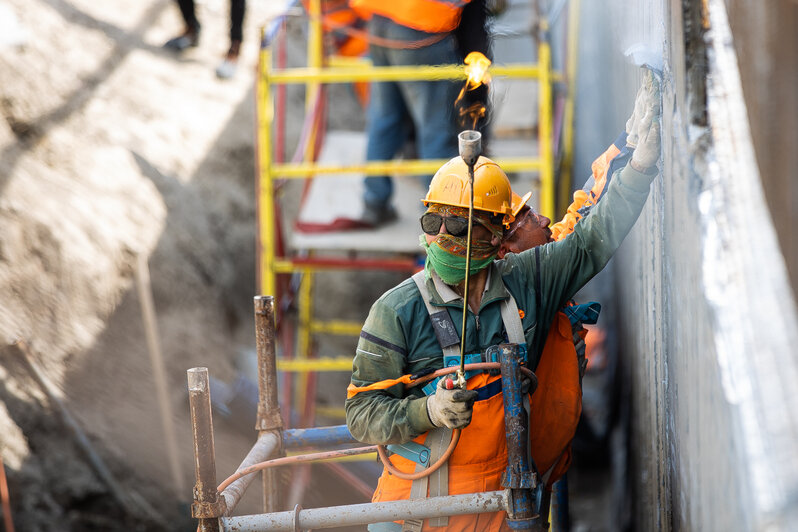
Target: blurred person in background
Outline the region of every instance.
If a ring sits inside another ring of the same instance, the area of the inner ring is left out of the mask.
[[[230,0],[230,42],[228,50],[221,63],[217,66],[216,71],[217,76],[222,79],[230,79],[235,73],[243,37],[243,26],[246,4],[245,0]],[[197,17],[194,0],[176,0],[185,24],[184,32],[170,39],[164,44],[164,48],[178,52],[182,52],[188,48],[198,46],[201,29],[201,25]]]

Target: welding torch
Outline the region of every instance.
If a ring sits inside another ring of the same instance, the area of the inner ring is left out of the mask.
[[[460,366],[456,373],[456,381],[452,384],[462,389],[466,389],[465,368],[465,348],[468,305],[469,283],[471,260],[471,255],[474,201],[474,166],[481,153],[481,133],[474,130],[465,130],[458,135],[459,154],[468,167],[470,195],[467,234],[466,255],[465,274],[463,296],[463,311],[460,347]]]

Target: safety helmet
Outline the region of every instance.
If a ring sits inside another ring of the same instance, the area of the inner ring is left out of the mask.
[[[513,221],[514,217],[512,210],[512,192],[509,180],[499,165],[490,159],[480,156],[474,166],[474,208],[480,210],[503,216],[502,223],[507,226]],[[442,166],[435,174],[430,184],[426,197],[422,200],[425,206],[434,203],[468,208],[470,199],[470,188],[468,167],[460,156],[453,158]]]
[[[532,196],[532,191],[527,192],[523,197],[512,191],[512,213],[513,217],[517,217],[518,214],[527,202]]]

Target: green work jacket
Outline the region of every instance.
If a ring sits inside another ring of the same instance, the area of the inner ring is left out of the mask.
[[[530,355],[529,366],[534,369],[553,317],[576,292],[604,267],[636,221],[647,197],[653,176],[640,173],[628,165],[614,174],[604,198],[577,225],[573,233],[562,240],[541,246],[539,256],[540,295],[535,294],[535,280],[538,270],[535,250],[529,250],[492,262],[478,314],[468,310],[465,345],[465,353],[474,353],[507,341],[500,312],[500,302],[512,294],[523,316],[522,323]],[[408,279],[381,296],[372,306],[361,333],[353,362],[352,385],[362,386],[431,368],[438,369],[443,366],[442,353],[421,295],[412,279]],[[420,386],[406,390],[402,383],[387,389],[362,392],[346,400],[346,420],[351,434],[360,441],[373,444],[404,443],[434,428],[427,414],[426,398]],[[446,307],[460,337],[462,324],[462,298],[435,276],[426,279],[432,306]]]

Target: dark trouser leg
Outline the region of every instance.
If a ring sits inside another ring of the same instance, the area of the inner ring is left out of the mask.
[[[392,81],[376,82],[371,84],[366,128],[367,138],[366,160],[371,161],[392,160],[403,146],[408,135],[410,116],[397,83]],[[380,210],[388,206],[393,194],[393,183],[390,175],[367,177],[364,182],[364,202],[368,208]],[[370,34],[386,38],[386,30],[394,24],[386,19],[376,16],[369,23]],[[370,46],[370,55],[374,66],[391,66],[386,49],[378,46]]]
[[[188,29],[195,33],[199,31],[200,27],[200,24],[195,14],[195,7],[194,0],[177,0],[177,2],[184,20]]]
[[[231,0],[230,5],[230,17],[231,21],[230,30],[230,35],[231,49],[234,42],[240,44],[243,39],[243,30],[242,30],[246,7],[246,3],[245,0]]]

